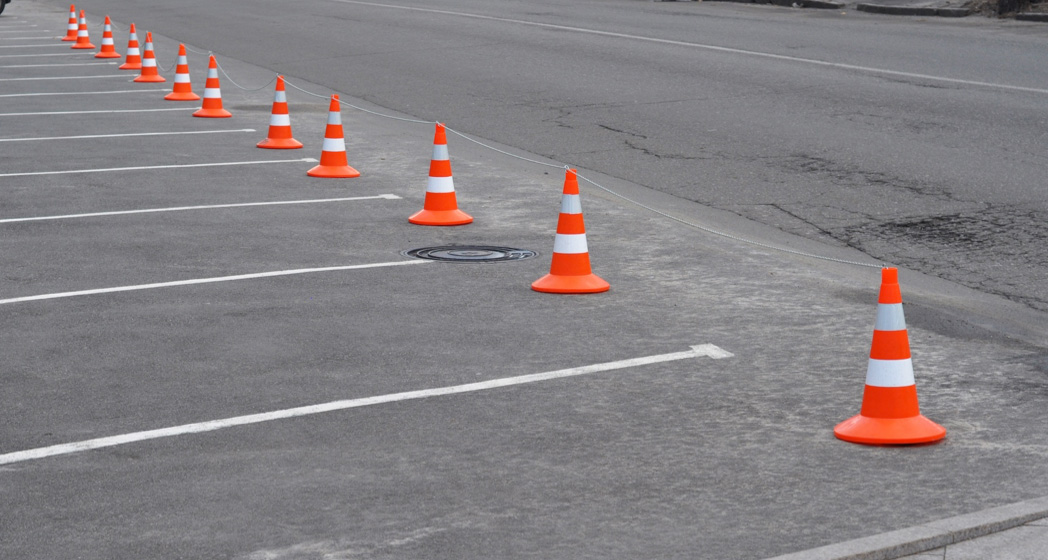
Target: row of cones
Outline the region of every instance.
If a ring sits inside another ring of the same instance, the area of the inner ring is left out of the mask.
[[[945,437],[946,429],[920,414],[897,268],[883,268],[878,308],[860,413],[836,426],[833,433],[837,438],[854,443],[881,445],[915,444],[935,442]],[[551,293],[596,293],[610,290],[610,284],[591,271],[576,170],[567,168],[550,272],[531,284],[532,290]],[[423,209],[409,218],[410,223],[433,226],[451,226],[472,223],[473,217],[458,209],[444,124],[437,123],[424,205]],[[348,165],[338,96],[332,94],[321,159],[318,165],[307,172],[308,176],[330,178],[359,177],[360,172]],[[257,147],[271,149],[296,149],[304,146],[291,135],[290,118],[283,76],[278,76],[268,136]],[[151,34],[147,34],[145,52],[140,56],[135,27],[132,23],[126,62],[120,69],[142,69],[136,82],[164,82],[157,72]],[[216,59],[211,55],[202,107],[194,116],[219,118],[232,116],[222,106]],[[179,101],[193,101],[201,99],[191,89],[185,46],[180,46],[173,91],[164,99]],[[77,20],[74,6],[70,6],[69,30],[63,41],[76,41],[72,48],[91,49],[83,10]],[[101,49],[96,58],[119,58],[114,49],[110,20],[107,15]]]

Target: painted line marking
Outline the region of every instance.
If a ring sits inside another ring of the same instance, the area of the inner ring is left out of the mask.
[[[80,56],[85,53],[49,53],[45,54],[30,54],[8,55],[0,55],[0,58],[13,58],[36,57],[61,56]]]
[[[25,81],[58,80],[89,79],[99,79],[126,78],[130,82],[134,76],[127,74],[120,74],[118,75],[86,76],[73,76],[51,77],[40,77],[18,78],[6,78],[0,79],[0,82]]]
[[[166,92],[170,90],[166,89],[143,89],[141,90],[124,90],[104,91],[82,92],[42,92],[34,93],[6,94],[0,95],[0,98],[25,97],[48,96],[79,95],[95,95],[112,94],[135,93],[147,93]]]
[[[372,200],[380,199],[391,200],[399,200],[403,198],[393,194],[380,194],[382,195],[319,199],[261,202],[245,203],[236,203],[213,205],[190,206],[116,211],[63,215],[22,218],[0,219],[0,224],[36,221],[83,218],[126,215],[133,214],[169,212],[192,210],[217,209],[263,206],[307,204]]]
[[[35,36],[33,37],[0,37],[0,40],[50,40],[58,38],[54,36]]]
[[[125,434],[14,452],[0,455],[0,466],[49,457],[169,437],[214,431],[234,427],[390,403],[477,392],[500,388],[587,375],[597,373],[702,357],[708,357],[716,360],[729,358],[734,355],[712,344],[694,345],[687,351],[642,357],[546,372],[465,384],[329,402],[325,403],[247,415]]]
[[[817,60],[699,43],[665,39],[585,28],[469,13],[405,6],[393,5],[355,0],[331,0],[332,2],[421,12],[516,24],[609,37],[635,40],[661,44],[696,48],[719,52],[745,55],[861,72],[966,85],[1043,94],[1048,94],[1048,89],[1037,88],[951,78],[931,75]]]
[[[0,46],[0,49],[13,48],[42,48],[46,47],[59,48],[71,48],[67,45],[59,44],[40,44],[38,45],[6,45]]]
[[[324,272],[352,270],[388,267],[418,264],[432,262],[425,260],[414,260],[410,261],[397,261],[366,264],[277,271],[195,279],[96,289],[46,294],[5,299],[0,300],[0,304],[8,304],[83,296],[172,287],[244,280]]]
[[[96,135],[63,136],[57,137],[10,138],[0,138],[0,142],[46,141],[53,140],[92,139],[108,138],[131,137],[156,136],[181,135],[212,134],[238,132],[258,132],[254,129],[231,129],[229,130],[182,131],[164,132],[127,133]]]
[[[76,111],[35,112],[13,113],[0,113],[0,117],[9,116],[31,116],[54,115],[94,114],[125,113],[158,112],[173,111],[198,110],[198,107],[179,107],[175,108],[141,109],[121,110],[98,110]]]
[[[318,162],[316,158],[301,158],[285,160],[267,160],[194,164],[180,164],[149,166],[73,170],[13,173],[0,174],[0,177],[12,177],[88,173],[131,171],[163,169],[210,167],[267,164],[282,163]]]
[[[92,62],[88,63],[75,63],[53,64],[36,64],[14,65],[0,65],[0,68],[32,68],[55,67],[93,66],[98,65],[114,65],[119,64],[116,62]]]

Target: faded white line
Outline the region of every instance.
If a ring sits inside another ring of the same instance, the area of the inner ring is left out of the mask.
[[[132,137],[155,136],[186,135],[211,134],[245,132],[256,132],[256,129],[229,129],[224,130],[184,131],[162,132],[130,133],[124,133],[97,135],[64,136],[56,137],[11,138],[0,138],[0,142],[15,142],[38,141],[63,140]]]
[[[218,277],[203,278],[147,284],[45,294],[4,299],[0,300],[0,304],[9,304],[84,296],[184,286],[285,276],[325,272],[366,269],[421,264],[434,261],[418,260],[398,261],[366,264],[277,271]]]
[[[334,401],[325,403],[208,421],[152,430],[143,431],[9,453],[0,455],[0,466],[49,457],[169,437],[215,431],[228,428],[383,404],[476,392],[643,366],[702,357],[717,359],[729,358],[734,355],[712,344],[694,345],[687,351],[648,356],[539,373],[443,387],[410,391],[362,398]]]
[[[94,91],[90,92],[42,92],[32,93],[6,94],[0,95],[0,98],[26,97],[49,96],[84,95],[97,95],[112,94],[135,93],[152,93],[169,91],[169,89],[137,89],[135,90]]]
[[[393,194],[382,194],[380,195],[336,198],[261,202],[174,207],[88,213],[22,218],[0,219],[0,224],[37,221],[98,217],[127,215],[132,214],[170,212],[193,210],[218,209],[263,206],[309,204],[372,200],[382,199],[389,200],[398,200],[402,198]]]
[[[55,171],[12,173],[0,174],[0,177],[12,177],[46,175],[112,172],[165,169],[211,167],[267,164],[282,163],[307,162],[317,162],[316,158],[301,158],[285,160],[267,160],[232,162],[224,162],[197,164],[181,164],[146,166],[111,168]]]
[[[470,13],[377,3],[355,0],[331,0],[332,2],[421,12],[516,24],[609,37],[628,39],[670,45],[703,49],[712,51],[752,56],[854,71],[966,85],[1043,94],[1048,94],[1048,89],[1037,88],[953,78],[924,74],[907,72],[811,59],[691,42],[605,31],[594,29]]]
[[[30,54],[8,55],[0,55],[0,58],[14,58],[37,57],[60,56],[80,56],[85,53],[72,52],[74,53],[59,53],[37,54]]]
[[[56,36],[34,36],[32,37],[0,37],[0,41],[5,40],[47,40],[56,39]],[[34,46],[39,46],[38,44]]]
[[[130,82],[134,76],[127,74],[120,74],[118,75],[84,76],[72,76],[50,77],[39,77],[17,78],[6,78],[0,79],[0,82],[25,81],[61,80],[88,79],[101,79],[124,78]]]
[[[98,110],[76,111],[29,112],[17,113],[0,113],[0,117],[11,116],[31,116],[54,115],[98,114],[121,113],[163,112],[168,111],[183,111],[190,110],[195,111],[199,109],[198,107],[178,107],[176,108],[140,109],[122,110]],[[155,91],[167,91],[165,90],[152,90]]]
[[[61,44],[39,44],[35,45],[0,45],[0,49],[13,48],[44,48],[48,47],[53,48],[64,48],[68,49],[71,48],[67,45]]]
[[[52,64],[36,64],[14,65],[0,65],[0,68],[33,68],[56,67],[94,66],[99,65],[115,65],[119,62],[90,62],[88,63],[74,63]]]

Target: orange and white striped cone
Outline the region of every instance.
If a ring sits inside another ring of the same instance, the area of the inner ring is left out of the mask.
[[[78,26],[78,22],[76,12],[75,5],[71,5],[67,29],[67,34],[60,40],[69,42],[77,40]]]
[[[220,82],[218,77],[217,62],[214,55],[210,55],[209,66],[206,80],[202,108],[193,113],[193,117],[216,118],[227,118],[232,117],[231,113],[223,108],[220,87]]]
[[[103,36],[99,52],[95,56],[95,58],[109,59],[116,58],[120,58],[120,55],[116,52],[113,37],[110,17],[107,15],[105,18]]]
[[[352,178],[360,176],[360,172],[349,166],[346,153],[343,129],[341,121],[339,95],[331,95],[331,100],[329,108],[329,116],[319,165],[315,166],[307,172],[307,176],[327,178]]]
[[[590,263],[576,170],[568,168],[564,185],[561,207],[554,246],[550,273],[531,284],[533,290],[541,292],[574,294],[603,292],[610,289],[609,283],[592,273]]]
[[[458,208],[447,144],[445,125],[437,122],[435,134],[433,151],[423,209],[409,217],[409,223],[432,226],[450,226],[467,224],[473,222],[473,217],[463,212]]]
[[[73,49],[92,49],[97,48],[91,42],[90,44],[88,29],[84,10],[80,11],[78,30],[77,33],[76,42],[70,47]]]
[[[125,63],[117,68],[121,70],[140,70],[142,67],[142,60],[139,42],[136,32],[135,23],[130,23],[130,31]]]
[[[198,100],[201,98],[192,91],[186,51],[184,44],[180,44],[175,77],[173,83],[173,91],[164,97],[165,100],[180,101],[193,101]]]
[[[878,304],[878,309],[860,414],[837,425],[834,430],[835,437],[849,442],[878,445],[930,443],[942,439],[946,434],[945,428],[933,422],[920,414],[901,296],[897,268],[883,268]]]
[[[303,144],[292,137],[291,126],[284,80],[284,76],[278,76],[276,81],[274,102],[273,102],[269,129],[267,138],[256,145],[260,148],[273,149],[295,149],[302,148]]]
[[[146,39],[142,61],[140,75],[133,80],[134,82],[145,83],[155,83],[166,82],[166,79],[159,75],[152,40],[151,32],[147,32]]]

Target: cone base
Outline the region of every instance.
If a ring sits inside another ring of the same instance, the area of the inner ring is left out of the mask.
[[[118,67],[119,70],[141,70],[141,63],[126,63]]]
[[[133,82],[140,83],[157,83],[166,82],[166,79],[160,76],[139,76],[133,80]]]
[[[318,165],[308,171],[307,175],[312,177],[329,178],[354,178],[360,176],[360,172],[350,166],[330,166]]]
[[[196,94],[191,92],[185,93],[179,93],[174,92],[167,94],[164,98],[165,100],[178,101],[195,101],[202,99]]]
[[[268,138],[255,145],[259,148],[270,149],[298,149],[303,147],[303,144],[293,138],[276,139]]]
[[[573,276],[548,274],[531,284],[531,288],[536,291],[548,293],[577,294],[606,292],[610,289],[610,284],[595,274]]]
[[[74,45],[70,48],[75,49],[94,49],[97,47],[96,46],[90,43],[79,43]]]
[[[116,59],[121,58],[121,55],[114,53],[97,53],[94,58],[103,59]]]
[[[473,222],[474,218],[458,209],[450,210],[428,210],[424,209],[407,218],[411,224],[430,226],[451,226],[468,224]]]
[[[848,442],[873,445],[900,445],[929,443],[941,440],[946,436],[946,429],[921,415],[905,418],[876,418],[857,415],[837,425],[834,429],[834,434],[837,438]]]
[[[202,108],[192,114],[193,117],[214,118],[228,118],[232,117],[232,114],[224,109],[204,109]]]
[[[75,35],[71,37],[69,36],[64,37],[60,40],[63,42],[72,42],[77,40],[77,38]]]

